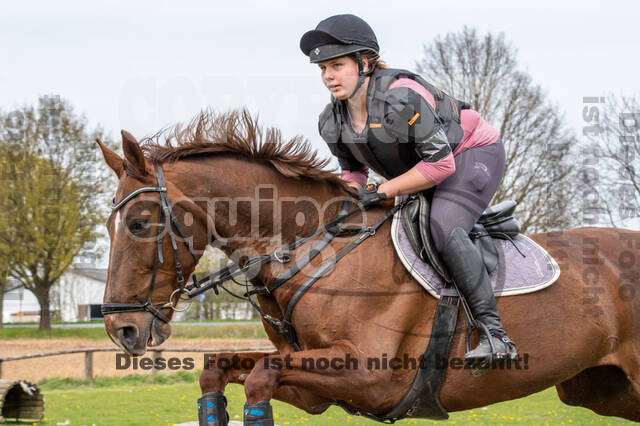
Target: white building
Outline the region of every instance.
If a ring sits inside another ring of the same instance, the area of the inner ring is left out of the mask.
[[[107,276],[107,269],[85,268],[73,268],[68,270],[52,288],[50,296],[52,314],[66,322],[85,321],[102,317],[100,313],[100,304],[102,303]],[[36,298],[33,293],[14,281],[9,281],[8,290],[4,295],[3,314],[3,322],[8,323],[38,321],[40,308]]]
[[[34,294],[30,291],[25,289],[21,284],[14,280],[10,279],[4,293],[3,304],[3,323],[27,322],[38,321],[40,308],[37,300]]]

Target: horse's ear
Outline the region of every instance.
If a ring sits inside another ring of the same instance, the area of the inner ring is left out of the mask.
[[[135,137],[128,132],[124,130],[121,131],[122,137],[122,141],[123,151],[125,156],[125,160],[132,165],[141,176],[145,176],[147,174],[145,164],[145,159],[142,151]]]
[[[116,174],[119,179],[124,172],[124,161],[117,153],[110,149],[98,138],[96,140],[102,152],[104,159],[107,164]]]

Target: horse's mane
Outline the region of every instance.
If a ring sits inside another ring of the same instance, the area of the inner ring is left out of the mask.
[[[154,135],[141,140],[141,147],[147,158],[154,163],[172,162],[189,157],[225,153],[237,154],[253,161],[270,164],[284,176],[297,179],[304,178],[329,181],[342,187],[352,193],[352,189],[331,170],[324,169],[329,163],[331,159],[321,159],[307,140],[298,135],[284,143],[279,129],[268,127],[264,133],[258,122],[257,118],[253,118],[246,109],[217,114],[210,110],[203,111],[185,126],[181,124],[163,129]]]

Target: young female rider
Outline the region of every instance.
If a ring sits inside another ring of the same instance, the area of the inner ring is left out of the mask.
[[[342,178],[357,188],[365,185],[369,167],[389,180],[376,187],[360,190],[361,202],[366,205],[374,204],[386,198],[418,192],[435,186],[431,211],[431,231],[435,245],[455,282],[469,303],[475,318],[486,326],[491,335],[482,333],[478,347],[465,354],[465,360],[474,363],[491,360],[496,356],[515,355],[515,343],[509,339],[503,329],[488,275],[480,254],[468,237],[469,232],[494,195],[504,173],[505,153],[497,131],[465,103],[453,99],[410,71],[387,68],[379,58],[379,47],[375,34],[369,25],[359,17],[347,14],[333,16],[321,21],[315,29],[304,34],[300,42],[301,49],[321,70],[322,81],[332,94],[332,101],[320,115],[319,132],[342,167]],[[490,338],[496,353],[491,352]]]

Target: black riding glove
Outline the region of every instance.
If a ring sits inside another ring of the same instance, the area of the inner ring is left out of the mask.
[[[365,207],[371,206],[379,203],[387,198],[386,194],[377,192],[378,190],[378,184],[368,184],[359,189],[358,194],[359,200],[359,204]]]

